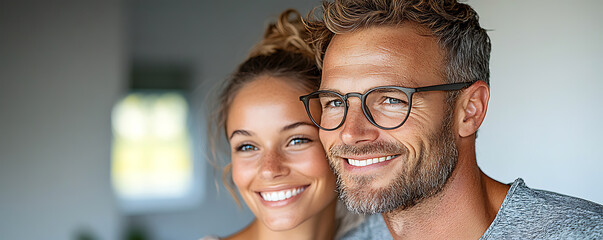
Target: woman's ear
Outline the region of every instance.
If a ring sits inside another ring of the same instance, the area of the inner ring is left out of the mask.
[[[478,129],[482,123],[485,117],[488,105],[489,97],[490,97],[489,86],[483,81],[478,81],[462,91],[457,100],[457,112],[458,134],[462,137],[467,137],[473,135]]]

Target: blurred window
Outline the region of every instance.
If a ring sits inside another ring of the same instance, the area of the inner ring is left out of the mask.
[[[127,212],[141,212],[166,208],[172,208],[191,196],[193,191],[194,177],[191,137],[188,130],[189,106],[183,94],[179,91],[159,90],[132,91],[114,106],[112,117],[113,134],[112,165],[112,179],[114,190],[123,209]]]

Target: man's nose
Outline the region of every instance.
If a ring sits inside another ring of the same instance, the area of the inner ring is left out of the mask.
[[[355,145],[360,143],[369,142],[375,141],[378,137],[378,128],[369,122],[363,112],[360,99],[354,98],[348,100],[349,107],[345,121],[341,128],[340,137],[343,143],[347,145]]]
[[[271,150],[264,155],[260,161],[259,175],[263,178],[268,180],[275,179],[281,177],[286,176],[290,173],[290,169],[285,163],[286,157],[282,155],[279,151]]]

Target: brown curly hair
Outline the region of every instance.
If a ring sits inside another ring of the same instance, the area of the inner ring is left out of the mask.
[[[316,55],[316,60],[320,66],[328,45],[335,34],[342,34],[363,28],[386,25],[393,26],[403,24],[407,22],[414,22],[430,30],[437,39],[440,46],[445,50],[446,76],[446,81],[450,83],[482,80],[489,84],[489,63],[491,44],[485,29],[480,27],[478,14],[468,5],[460,3],[455,0],[336,0],[332,2],[322,2],[322,17],[319,9],[315,8],[309,15],[306,24],[311,33],[311,43]]]

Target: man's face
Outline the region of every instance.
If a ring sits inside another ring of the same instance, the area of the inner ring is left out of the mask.
[[[441,190],[456,165],[457,153],[452,130],[451,113],[446,102],[445,92],[422,92],[413,95],[411,113],[402,127],[392,130],[382,130],[371,124],[364,116],[359,98],[350,98],[348,114],[344,124],[334,131],[320,131],[320,137],[323,145],[328,152],[330,163],[338,178],[338,186],[340,195],[350,210],[362,213],[388,212],[393,210],[411,207],[421,200],[437,193]],[[379,86],[388,86],[419,87],[446,83],[444,79],[444,54],[433,37],[422,34],[427,30],[408,24],[402,26],[392,27],[374,27],[334,36],[325,54],[321,89],[335,91],[343,94],[351,92],[363,93],[372,88]]]

